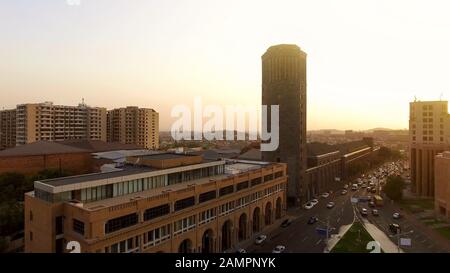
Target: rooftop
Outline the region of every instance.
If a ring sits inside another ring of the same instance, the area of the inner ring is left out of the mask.
[[[139,156],[140,158],[148,160],[160,160],[177,159],[184,158],[193,156],[197,156],[193,154],[186,154],[168,153],[161,153],[159,154],[155,154]]]
[[[89,150],[84,149],[76,147],[67,146],[56,142],[42,141],[32,143],[15,147],[1,151],[0,152],[0,157],[26,156],[41,155],[59,154],[72,153],[89,153]]]

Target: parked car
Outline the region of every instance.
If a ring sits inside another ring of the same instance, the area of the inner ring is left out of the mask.
[[[368,212],[366,208],[362,208],[361,213],[361,215],[365,217],[368,216]]]
[[[393,214],[393,218],[396,219],[400,219],[401,218],[401,214],[397,212]]]
[[[280,246],[276,246],[273,250],[272,253],[283,253],[285,250],[286,249],[285,246],[279,245]]]
[[[242,248],[241,248],[237,250],[236,253],[239,254],[244,254],[248,252],[244,249]]]
[[[372,201],[370,201],[369,204],[369,206],[373,208],[374,207],[376,206],[374,202]]]
[[[281,227],[285,228],[291,225],[292,223],[292,219],[287,219],[283,221],[281,225]]]
[[[371,191],[371,193],[377,193],[377,189],[376,188],[372,188]]]
[[[308,203],[304,205],[304,208],[308,210],[313,208],[314,206],[315,205],[310,202],[308,202]]]
[[[401,228],[400,225],[396,224],[397,223],[393,223],[389,225],[389,229],[392,233],[397,234],[401,232]]]
[[[311,216],[313,217],[310,217],[307,223],[310,225],[314,224],[314,223],[318,222],[318,218],[315,216]]]
[[[379,213],[377,209],[373,209],[372,211],[372,215],[375,216],[379,216]]]
[[[346,195],[348,193],[347,190],[345,190],[345,189],[341,191],[341,195]]]
[[[333,208],[335,205],[335,203],[333,202],[329,202],[326,207],[329,209]]]
[[[357,184],[353,184],[352,187],[352,191],[357,191],[358,189],[358,185]]]
[[[350,185],[346,184],[343,186],[344,190],[347,190],[349,186]]]
[[[313,204],[313,206],[317,205],[319,202],[319,200],[317,199],[313,199],[309,202]]]
[[[328,198],[330,194],[327,192],[326,192],[322,194],[323,199],[324,198]]]
[[[255,240],[255,244],[257,245],[261,245],[267,238],[267,236],[265,235],[259,235]]]
[[[363,184],[362,183],[361,188],[367,188],[367,184]]]

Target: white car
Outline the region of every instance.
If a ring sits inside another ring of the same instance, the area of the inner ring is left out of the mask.
[[[309,202],[313,204],[313,206],[317,205],[319,202],[319,200],[317,199],[313,199]]]
[[[310,202],[309,202],[305,204],[304,207],[304,208],[308,210],[313,208],[314,206],[315,205]]]
[[[367,216],[368,214],[368,210],[366,208],[362,208],[361,213],[362,216]]]
[[[259,235],[255,240],[255,244],[257,245],[261,245],[267,238],[267,236],[265,235]]]
[[[347,190],[349,186],[348,184],[345,184],[343,188],[345,189],[343,190]]]
[[[335,205],[335,203],[334,202],[330,202],[327,204],[327,208],[330,209],[334,207]]]
[[[341,195],[346,195],[347,193],[347,189],[346,191],[345,189],[341,191]]]
[[[276,246],[273,250],[272,253],[283,253],[285,250],[286,249],[285,246],[279,245],[280,246]]]
[[[393,216],[394,219],[400,219],[401,217],[400,213],[394,213]]]
[[[326,192],[322,194],[323,199],[324,198],[328,198],[329,197],[329,193]]]

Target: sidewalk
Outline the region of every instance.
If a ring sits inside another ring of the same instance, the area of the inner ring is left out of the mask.
[[[399,253],[399,251],[397,245],[393,243],[389,237],[382,231],[379,229],[374,225],[370,223],[367,220],[362,222],[365,228],[374,239],[375,241],[379,242],[382,250],[386,253]],[[405,252],[401,249],[400,248],[400,253],[404,253]]]

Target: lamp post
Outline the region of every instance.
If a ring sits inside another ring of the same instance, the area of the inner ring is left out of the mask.
[[[397,230],[397,234],[395,235],[390,235],[391,239],[393,237],[397,237],[397,249],[399,254],[401,250],[400,245],[400,237],[406,235],[414,233],[414,230],[409,231],[404,233],[400,233],[400,230]]]
[[[325,242],[327,247],[328,247],[329,235],[330,230],[331,228],[329,222],[329,218],[327,218],[326,222],[319,219],[317,219],[318,221],[319,222],[325,225],[326,227],[326,238]]]

